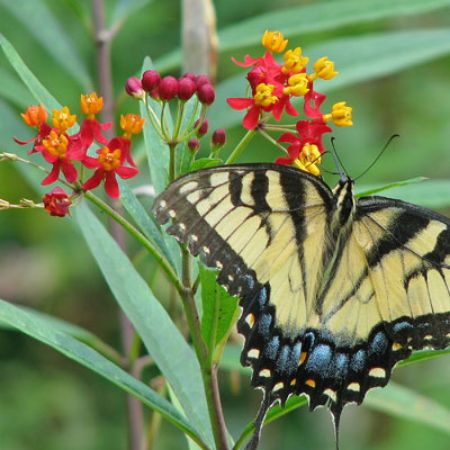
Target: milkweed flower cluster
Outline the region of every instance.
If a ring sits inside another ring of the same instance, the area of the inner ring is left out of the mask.
[[[103,180],[106,193],[112,198],[119,198],[119,189],[116,176],[126,179],[133,177],[139,172],[131,156],[131,138],[142,131],[144,120],[140,116],[133,114],[121,115],[120,124],[123,134],[110,139],[105,136],[105,132],[111,128],[111,123],[100,123],[95,116],[103,109],[103,99],[94,92],[81,96],[80,104],[82,113],[85,117],[80,125],[79,130],[72,133],[71,129],[76,125],[77,116],[71,112],[68,106],[53,110],[49,122],[49,114],[42,105],[32,105],[21,115],[26,125],[37,130],[36,136],[26,142],[15,137],[16,142],[21,145],[32,144],[29,154],[40,153],[45,161],[52,166],[49,173],[42,181],[42,185],[48,185],[63,179],[70,185],[75,193],[96,188]],[[43,200],[45,209],[52,215],[65,216],[71,203],[72,197],[59,186],[44,196]],[[86,180],[81,177],[82,168],[94,170],[93,174]],[[94,157],[88,154],[94,143],[98,147],[93,153]]]
[[[233,109],[246,111],[242,124],[247,129],[269,129],[268,122],[272,117],[278,122],[284,113],[296,118],[300,113],[292,101],[299,99],[303,101],[303,119],[296,122],[296,133],[285,132],[277,140],[281,143],[288,143],[287,156],[278,158],[275,162],[279,164],[292,165],[316,175],[320,175],[319,166],[324,149],[322,138],[325,133],[331,132],[330,124],[343,127],[352,125],[352,109],[344,101],[334,104],[329,112],[323,113],[321,108],[326,96],[315,90],[314,84],[317,79],[330,80],[338,74],[332,61],[325,56],[314,62],[312,70],[308,71],[309,58],[304,55],[301,47],[287,49],[288,41],[280,31],[266,31],[262,38],[262,44],[266,51],[263,56],[253,58],[247,55],[242,62],[232,59],[237,65],[250,69],[247,74],[250,96],[239,98],[228,98],[227,102]],[[274,53],[282,53],[283,62],[276,60]]]

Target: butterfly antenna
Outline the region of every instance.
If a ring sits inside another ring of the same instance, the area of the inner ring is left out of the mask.
[[[331,140],[332,147],[333,149],[332,153],[335,164],[338,170],[338,173],[343,181],[348,179],[347,172],[336,150],[335,143],[335,137],[332,137]]]
[[[244,450],[256,450],[259,444],[261,433],[261,431],[265,417],[273,401],[273,398],[269,392],[264,391],[264,396],[257,416],[254,422],[254,432],[251,439],[246,446]]]
[[[387,149],[392,141],[396,138],[400,137],[399,136],[398,134],[393,134],[387,141],[383,148],[382,149],[369,166],[359,175],[354,179],[355,181],[359,179],[367,173],[377,162],[383,154]]]

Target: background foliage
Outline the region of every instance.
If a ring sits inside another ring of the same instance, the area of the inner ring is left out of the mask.
[[[238,123],[240,115],[227,108],[223,100],[228,95],[238,96],[244,83],[241,71],[228,60],[232,53],[238,59],[258,46],[259,35],[267,28],[279,28],[310,57],[325,54],[335,61],[342,75],[324,86],[329,105],[344,98],[354,109],[354,127],[336,131],[337,147],[349,173],[355,176],[368,165],[392,133],[401,135],[378,164],[360,181],[360,187],[421,176],[437,179],[387,193],[450,213],[450,158],[448,118],[450,114],[450,1],[331,1],[325,2],[216,0],[216,8],[220,41],[218,88],[219,97],[210,117],[213,128],[227,126],[230,150],[244,132]],[[19,333],[8,331],[0,334],[0,447],[10,450],[55,449],[125,449],[127,436],[123,393],[94,374]],[[70,222],[47,217],[40,210],[0,212],[0,298],[32,307],[70,321],[92,331],[114,347],[120,347],[116,305],[82,239]],[[89,0],[26,0],[18,2],[0,0],[0,31],[11,41],[34,73],[61,103],[76,105],[80,94],[97,86]],[[173,0],[106,0],[109,21],[125,21],[113,44],[114,91],[118,96],[118,111],[137,110],[137,105],[120,93],[127,77],[139,70],[145,55],[150,55],[159,69],[179,72],[180,2]],[[428,407],[424,399],[416,398],[417,404],[397,409],[398,418],[376,411],[376,391],[373,400],[361,408],[347,408],[342,421],[342,446],[348,450],[360,448],[373,449],[448,448],[449,434],[427,425],[424,413],[414,423],[404,418],[406,411]],[[303,408],[267,427],[261,448],[331,448],[333,438],[328,414],[323,410],[311,415]],[[1,54],[0,59],[0,150],[16,152],[10,137],[28,135],[17,114],[33,100]],[[446,407],[450,407],[448,356],[396,371],[393,379]],[[250,389],[248,376],[225,370],[220,375],[224,397],[225,416],[234,435],[254,416],[261,394]],[[0,197],[11,201],[36,196],[26,176],[10,163],[0,164]],[[259,137],[243,154],[244,161],[271,161],[279,154]],[[161,438],[154,448],[175,449],[184,445],[182,434],[163,421]],[[152,265],[144,261],[140,272],[151,277]],[[223,365],[236,365],[237,355],[228,355]],[[137,183],[146,183],[145,173]],[[395,412],[395,400],[390,411]]]

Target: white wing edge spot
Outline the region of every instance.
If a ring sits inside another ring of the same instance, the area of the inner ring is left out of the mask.
[[[220,270],[223,269],[223,265],[221,261],[217,260],[215,262],[216,268]]]
[[[369,376],[376,378],[384,378],[386,377],[386,373],[385,369],[378,367],[374,367],[376,368],[372,368],[369,372]]]
[[[167,202],[165,200],[161,200],[159,204],[159,208],[163,209],[164,208],[167,206]]]
[[[170,210],[169,209],[168,214],[171,218],[175,218],[176,216],[176,212],[174,210]]]
[[[360,392],[360,384],[356,382],[352,382],[347,386],[347,390],[355,392]]]
[[[260,354],[260,350],[255,348],[252,349],[251,348],[247,354],[247,355],[249,358],[258,359]]]
[[[284,388],[284,384],[283,382],[279,382],[275,384],[272,390],[274,392],[278,391]]]
[[[203,246],[202,249],[202,251],[206,254],[210,254],[210,250],[207,246]]]
[[[260,371],[259,374],[260,377],[269,378],[271,377],[271,371],[268,369],[264,369]]]

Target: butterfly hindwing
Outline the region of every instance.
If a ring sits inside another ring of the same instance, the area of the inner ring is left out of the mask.
[[[354,200],[354,210],[317,178],[292,168],[270,164],[250,164],[218,167],[189,174],[175,181],[155,202],[155,212],[159,223],[172,222],[167,231],[188,245],[192,254],[199,254],[206,264],[219,270],[218,281],[234,295],[239,295],[242,312],[237,329],[246,337],[241,362],[253,368],[252,385],[263,388],[270,398],[284,402],[290,394],[308,394],[311,408],[327,404],[338,419],[343,406],[350,401],[361,402],[369,388],[386,385],[393,365],[410,354],[412,350],[426,347],[443,348],[449,344],[450,278],[450,220],[427,210],[398,201],[376,197]],[[348,217],[352,218],[341,227],[335,225]]]

